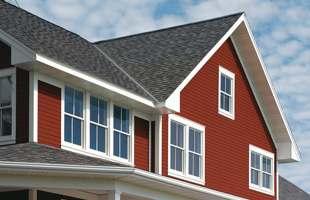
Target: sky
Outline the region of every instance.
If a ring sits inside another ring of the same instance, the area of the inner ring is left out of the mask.
[[[53,22],[69,30],[74,32],[91,41],[96,41],[142,32],[163,28],[167,27],[221,16],[241,11],[245,12],[266,65],[293,133],[301,151],[302,161],[298,163],[280,165],[280,174],[308,192],[310,192],[310,79],[310,0],[203,0],[86,0],[17,0],[19,6],[43,18]],[[13,4],[15,0],[7,0]]]

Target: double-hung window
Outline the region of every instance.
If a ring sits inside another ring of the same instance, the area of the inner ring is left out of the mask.
[[[130,114],[128,109],[118,106],[114,105],[113,108],[113,155],[122,159],[124,159],[129,160],[130,144],[130,126],[129,128],[130,120]]]
[[[65,142],[68,142],[77,145],[81,146],[82,145],[82,141],[84,126],[84,105],[83,101],[84,97],[83,92],[80,91],[70,87],[65,87],[65,121],[64,128],[65,126],[64,134],[64,138]]]
[[[96,97],[90,96],[90,149],[97,150],[97,151],[105,153],[106,151],[106,145],[108,129],[107,115],[108,115],[107,107],[107,102],[103,100]]]
[[[231,72],[221,67],[219,69],[219,113],[232,119],[234,119],[234,113],[235,107],[234,109],[235,99],[234,93],[235,89],[235,75]]]
[[[204,183],[204,126],[201,125],[184,118],[177,115],[170,114],[169,117],[169,175],[195,182],[202,184]]]
[[[12,76],[6,76],[4,77],[0,77],[0,137],[12,136],[12,92],[13,88],[12,85],[13,81],[12,80]]]
[[[273,171],[273,167],[274,155],[271,153],[256,147],[250,145],[250,188],[256,190],[263,191],[261,192],[273,193],[273,182],[274,178]]]

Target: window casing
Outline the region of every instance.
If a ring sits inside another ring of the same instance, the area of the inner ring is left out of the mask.
[[[218,112],[223,115],[232,119],[234,119],[235,111],[235,77],[234,73],[231,72],[222,67],[219,67],[219,83],[218,92],[219,90],[218,99],[218,107],[219,111]]]
[[[0,143],[3,144],[7,144],[14,143],[15,141],[15,107],[16,109],[15,102],[15,97],[16,93],[15,86],[16,86],[15,81],[16,83],[15,69],[9,68],[11,69],[8,69],[0,70],[0,125]]]
[[[103,98],[85,91],[80,90],[70,86],[61,86],[60,82],[57,87],[61,87],[63,91],[62,95],[63,101],[62,105],[63,109],[62,148],[84,154],[107,159],[108,160],[119,162],[126,164],[133,165],[133,147],[132,124],[132,115],[130,109],[114,104],[114,103]]]
[[[80,91],[70,87],[65,86],[65,115],[64,119],[65,123],[64,124],[64,138],[65,142],[72,143],[72,144],[82,146],[82,140],[84,136],[84,102],[84,96],[83,92]]]
[[[266,151],[257,147],[250,145],[249,156],[249,183],[250,189],[251,189],[272,195],[274,194],[274,154]]]
[[[201,125],[179,116],[178,115],[170,114],[169,117],[169,161],[168,159],[169,170],[168,171],[170,176],[173,176],[193,182],[203,184],[205,180],[204,175],[205,166],[204,168],[204,132],[205,128]]]

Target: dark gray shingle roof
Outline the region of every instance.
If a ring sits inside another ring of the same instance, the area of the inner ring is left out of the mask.
[[[54,148],[49,146],[36,143],[24,143],[20,144],[10,145],[4,146],[0,146],[0,161],[17,162],[41,163],[52,164],[58,164],[79,165],[102,166],[125,166],[120,164],[116,163],[109,162],[98,158],[95,158],[71,152],[66,150]]]
[[[122,87],[146,98],[151,99],[139,86],[131,80],[120,70],[114,66],[112,64],[105,56],[101,54],[99,50],[90,42],[76,34],[38,17],[20,8],[18,8],[10,4],[0,0],[0,29],[13,37],[35,52],[57,61],[61,63],[66,64],[88,74],[90,74],[111,83]]]
[[[280,176],[279,179],[279,199],[282,200],[310,200],[310,195],[295,185],[284,178]]]
[[[223,17],[194,23],[159,30],[115,39],[94,43],[100,48],[106,52],[110,56],[124,69],[148,91],[160,101],[166,100],[169,96],[193,69],[199,62],[215,45],[229,29],[238,19],[243,13],[239,13]]]

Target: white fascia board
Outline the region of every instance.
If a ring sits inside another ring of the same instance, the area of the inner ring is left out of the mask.
[[[116,93],[120,94],[136,101],[144,104],[153,108],[155,108],[155,104],[151,101],[147,99],[142,97],[122,88],[115,85],[107,82],[101,79],[99,79],[75,69],[55,61],[42,55],[38,54],[36,54],[36,61],[40,62],[56,69],[64,72],[94,84],[107,89]]]
[[[185,87],[195,76],[207,62],[217,51],[222,45],[225,42],[244,20],[244,14],[242,14],[239,18],[234,24],[217,43],[203,58],[194,68],[190,73],[182,82],[173,92],[167,99],[164,104],[165,106],[166,107],[176,112],[180,112],[180,93]]]
[[[42,175],[42,172],[51,174],[54,173],[59,175],[80,176],[94,177],[94,175],[98,178],[108,176],[114,176],[119,178],[116,180],[122,180],[122,178],[131,180],[130,177],[145,181],[150,181],[150,183],[157,183],[164,189],[168,186],[180,188],[188,189],[192,191],[207,195],[213,195],[214,197],[226,199],[237,200],[245,200],[245,198],[240,197],[226,193],[189,183],[179,180],[163,176],[153,173],[129,167],[105,166],[76,165],[58,164],[36,163],[18,162],[14,162],[0,161],[0,172],[3,173],[30,173],[35,174]]]
[[[296,142],[289,126],[278,97],[272,84],[271,79],[267,71],[266,67],[264,63],[261,55],[259,51],[255,40],[249,24],[245,16],[243,15],[242,17],[246,27],[248,33],[251,39],[251,41],[253,45],[257,56],[259,60],[260,64],[262,68],[266,79],[270,90],[276,103],[277,109],[278,109],[281,116],[281,118],[286,128],[287,133],[290,139],[291,145],[291,156],[292,160],[296,161],[300,161],[300,152],[298,146]]]

